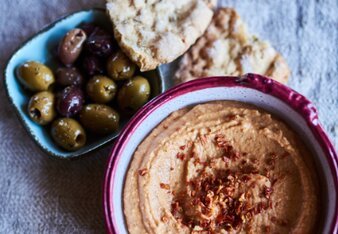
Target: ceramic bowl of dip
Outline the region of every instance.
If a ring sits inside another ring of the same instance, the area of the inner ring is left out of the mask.
[[[158,124],[173,112],[188,106],[219,100],[226,100],[237,101],[254,105],[273,114],[288,124],[301,137],[303,141],[312,152],[314,162],[317,170],[321,193],[321,219],[319,228],[321,233],[338,233],[338,203],[337,199],[338,183],[338,173],[337,154],[332,144],[320,123],[316,109],[310,101],[295,91],[271,79],[256,74],[248,74],[242,77],[212,77],[191,81],[177,86],[158,96],[138,111],[121,132],[114,145],[107,164],[104,185],[104,197],[103,201],[106,226],[108,233],[127,233],[127,229],[124,216],[123,197],[123,191],[126,174],[136,148]]]

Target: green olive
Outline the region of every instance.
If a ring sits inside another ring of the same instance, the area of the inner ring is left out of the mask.
[[[80,121],[86,129],[96,134],[103,135],[104,135],[115,132],[118,129],[119,125],[119,115],[115,110],[108,106],[101,104],[89,104],[84,107],[80,113]]]
[[[118,94],[117,98],[118,104],[122,111],[126,112],[127,113],[135,112],[149,100],[150,92],[150,86],[148,80],[145,78],[140,76],[136,76],[123,85]]]
[[[55,97],[53,93],[48,91],[43,91],[38,93],[31,97],[31,98],[28,105],[28,113],[31,119],[35,122],[41,125],[45,125],[50,123],[55,117],[56,116],[56,112],[54,106],[55,101]]]
[[[55,79],[53,74],[51,70],[46,66],[40,63],[33,61],[29,61],[25,63],[18,67],[17,72],[17,77],[21,84],[26,88],[33,92],[44,91],[48,90],[50,86],[54,83]]]
[[[82,127],[76,120],[69,118],[61,118],[56,120],[52,123],[51,132],[52,137],[57,144],[61,147],[69,151],[74,151],[84,146],[86,142],[86,135],[85,131]]]
[[[107,62],[107,71],[109,76],[115,80],[122,80],[131,78],[134,74],[136,67],[136,66],[122,51],[118,51],[109,58]]]
[[[116,93],[117,89],[117,87],[114,81],[105,76],[99,75],[94,77],[88,81],[86,91],[91,100],[97,103],[106,103],[111,101],[114,97]]]

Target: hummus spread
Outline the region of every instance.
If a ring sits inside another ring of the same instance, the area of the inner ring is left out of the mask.
[[[154,129],[142,143],[138,146],[128,171],[124,187],[124,210],[128,231],[133,234],[148,233],[312,233],[316,228],[318,193],[316,175],[310,153],[297,135],[285,124],[270,114],[253,106],[237,102],[222,101],[203,104],[179,110],[173,113]]]

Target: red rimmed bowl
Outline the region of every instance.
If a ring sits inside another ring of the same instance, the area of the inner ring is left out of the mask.
[[[127,233],[124,219],[122,198],[123,194],[124,179],[134,152],[143,139],[163,120],[171,113],[186,106],[217,100],[234,100],[252,104],[271,112],[285,121],[301,136],[313,153],[319,176],[321,189],[322,210],[321,233],[338,233],[338,160],[336,151],[322,127],[319,121],[317,112],[312,103],[303,96],[288,87],[268,78],[253,74],[249,74],[242,77],[212,77],[192,81],[177,86],[160,95],[145,106],[135,115],[122,131],[113,148],[107,165],[104,186],[104,208],[106,225],[108,233]]]

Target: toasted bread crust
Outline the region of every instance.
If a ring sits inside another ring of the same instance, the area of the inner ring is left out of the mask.
[[[138,0],[107,0],[106,7],[113,24],[115,37],[121,48],[127,55],[134,62],[139,66],[141,71],[145,71],[155,69],[158,65],[170,62],[174,60],[188,50],[205,31],[213,16],[213,12],[211,8],[214,4],[215,0],[152,0],[148,1]]]
[[[215,14],[212,21],[204,35],[191,48],[183,57],[180,63],[178,71],[176,73],[175,78],[177,83],[184,82],[201,77],[224,75],[231,75],[238,76],[249,72],[256,73],[268,76],[282,83],[287,83],[290,72],[288,66],[283,57],[267,42],[260,40],[255,36],[248,33],[245,25],[241,20],[239,16],[234,9],[228,8],[219,8]]]

